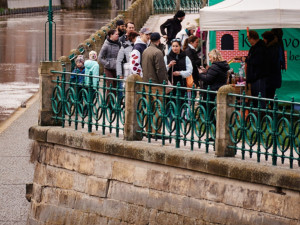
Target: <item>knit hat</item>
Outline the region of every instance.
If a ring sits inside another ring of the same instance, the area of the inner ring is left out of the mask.
[[[196,25],[188,23],[187,22],[186,29],[189,30],[196,30]]]
[[[94,51],[90,51],[89,55],[89,59],[92,60],[96,61],[97,59],[97,53]]]
[[[75,58],[75,63],[79,62],[84,63],[85,59],[84,61],[84,56],[82,55],[78,55],[76,59]]]
[[[144,27],[140,29],[139,33],[146,34],[151,34],[152,33],[149,28],[146,28]]]
[[[119,20],[116,22],[116,26],[124,25],[124,21],[123,20]]]
[[[152,41],[156,41],[160,39],[161,37],[159,33],[157,32],[155,32],[151,34],[150,39]]]
[[[185,12],[181,10],[177,11],[177,13],[175,15],[175,17],[180,18],[185,16]]]

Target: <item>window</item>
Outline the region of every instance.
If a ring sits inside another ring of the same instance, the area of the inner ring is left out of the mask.
[[[233,35],[228,34],[226,34],[222,36],[221,41],[221,50],[234,50],[234,40],[232,36]]]

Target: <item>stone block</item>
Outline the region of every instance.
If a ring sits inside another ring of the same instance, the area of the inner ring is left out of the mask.
[[[84,175],[78,173],[74,173],[74,177],[73,190],[76,191],[81,192],[85,192],[85,188],[87,179],[88,177]]]
[[[107,197],[108,181],[109,180],[105,179],[94,177],[88,177],[87,180],[85,190],[86,193],[92,196],[105,197]]]
[[[114,163],[113,161],[112,179],[125,182],[128,183],[133,183],[134,181],[134,175],[135,169],[136,167],[132,164],[115,161]]]
[[[184,217],[183,222],[184,225],[195,225],[196,223],[196,219],[194,218]]]
[[[110,182],[110,186],[108,196],[109,198],[126,202],[133,204],[145,206],[147,202],[149,195],[149,189],[138,187],[125,183],[115,181],[111,181],[113,182]]]
[[[225,187],[224,183],[215,181],[216,180],[207,180],[206,185],[204,189],[204,198],[211,201],[220,202],[222,201],[224,197]]]
[[[44,187],[43,190],[43,195],[42,200],[43,204],[45,204],[58,205],[59,203],[59,195],[61,191],[60,189],[48,187]]]
[[[46,142],[47,140],[47,133],[50,128],[51,127],[44,126],[46,127],[35,125],[37,126],[33,126],[29,128],[29,139],[32,139],[33,140]]]
[[[74,209],[84,212],[93,213],[100,215],[103,215],[104,209],[105,200],[95,197],[84,194],[85,193],[76,192],[76,199],[74,205]]]
[[[105,157],[101,157],[97,155],[95,158],[94,163],[94,175],[97,177],[109,179],[111,179],[112,175],[112,160],[110,159],[106,159]]]
[[[186,156],[191,152],[186,153],[179,151],[174,150],[172,151],[166,152],[166,164],[171,166],[174,167],[186,168],[187,164],[187,158]]]
[[[206,178],[197,177],[191,176],[190,179],[189,187],[188,192],[188,196],[193,196],[191,197],[201,199],[205,197],[206,193],[206,187],[208,184],[208,182]]]
[[[295,192],[288,192],[284,202],[283,216],[288,218],[295,219],[299,221],[300,221],[300,215],[299,211],[300,207],[300,194]]]
[[[248,196],[248,189],[246,189],[242,187],[235,184],[236,185],[225,185],[225,190],[223,196],[225,197],[222,200],[225,204],[230,205],[237,207],[243,207],[243,204],[245,200]],[[255,201],[256,202],[254,198],[253,201]],[[248,203],[250,203],[249,200]],[[253,205],[252,207],[254,207]]]
[[[191,218],[202,218],[205,211],[205,209],[207,206],[207,201],[203,200],[196,199],[192,198],[184,197],[182,201],[182,211],[181,215]]]
[[[147,200],[146,207],[155,209],[163,211],[171,212],[171,209],[174,207],[172,203],[174,194],[171,194],[166,192],[158,191],[150,189],[149,192],[149,196]]]
[[[236,221],[235,223],[238,225],[238,224],[253,225],[253,224],[257,225],[261,225],[263,221],[263,218],[265,215],[257,211],[253,211],[247,210],[239,209],[239,211],[242,211],[242,216],[241,221]],[[238,211],[238,209],[234,210],[237,211]],[[227,221],[231,222],[230,220]]]
[[[170,186],[169,191],[176,194],[183,195],[187,196],[189,191],[190,177],[191,176],[179,174],[171,174],[170,181]]]
[[[262,225],[298,225],[299,223],[299,221],[294,221],[289,219],[283,218],[278,217],[266,214],[263,217],[262,221]]]
[[[76,199],[78,195],[78,193],[73,191],[67,190],[59,190],[58,193],[58,205],[61,206],[68,208],[74,208]]]
[[[135,167],[134,174],[134,179],[133,177],[134,183],[132,183],[136,186],[145,187],[149,187],[150,170],[142,167]]]
[[[170,173],[168,172],[161,171],[155,170],[151,170],[150,172],[150,176],[149,187],[156,190],[160,190],[168,192],[170,187]]]
[[[103,207],[101,211],[100,212],[101,215],[109,218],[113,218],[119,220],[123,219],[126,215],[124,215],[124,212],[128,212],[128,204],[124,202],[119,201],[110,199],[106,199],[103,203]]]
[[[178,215],[164,212],[161,211],[157,213],[156,218],[156,223],[158,224],[171,225],[178,224]]]
[[[248,209],[257,210],[255,211],[260,211],[262,200],[262,191],[253,190],[249,190],[246,192],[246,196],[244,196],[243,208]]]
[[[79,156],[79,165],[78,172],[83,174],[92,175],[94,172],[94,159],[93,159],[90,157],[83,156]]]
[[[46,166],[42,164],[38,163],[37,163],[35,167],[34,176],[34,177],[33,181],[37,184],[41,185],[45,185],[47,182],[47,175]]]
[[[74,173],[66,172],[67,171],[58,170],[56,174],[54,175],[56,178],[56,186],[65,189],[72,189],[74,182]]]
[[[262,202],[261,211],[269,213],[275,215],[282,216],[283,214],[284,206],[285,196],[280,194],[269,192],[264,192],[262,198]]]
[[[122,225],[125,224],[120,221],[121,220],[113,219],[109,219],[108,221],[108,225]]]

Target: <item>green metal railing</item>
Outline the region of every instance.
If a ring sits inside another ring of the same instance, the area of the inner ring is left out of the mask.
[[[154,0],[153,3],[154,12],[155,14],[174,13],[176,10],[177,9],[176,4],[176,0]],[[198,13],[202,4],[202,0],[180,0],[180,9],[183,10],[188,13]]]
[[[276,97],[272,100],[263,98],[246,96],[244,92],[244,95],[228,94],[232,96],[236,96],[235,104],[228,105],[234,108],[229,125],[230,135],[233,145],[227,146],[241,152],[243,160],[248,152],[250,159],[256,154],[257,162],[260,162],[263,155],[267,162],[270,158],[272,161],[272,165],[277,165],[277,161],[281,160],[282,165],[287,159],[291,169],[298,161],[298,166],[300,166],[300,113],[294,110],[294,106],[300,104],[293,101],[279,101]]]
[[[216,114],[216,104],[215,100],[216,92],[212,91],[193,88],[180,87],[179,83],[175,86],[161,85],[152,83],[138,82],[137,83],[143,86],[142,91],[138,91],[137,94],[140,95],[137,108],[137,118],[140,129],[139,132],[148,138],[149,143],[154,139],[162,139],[162,145],[165,145],[168,140],[170,144],[174,139],[176,148],[179,148],[182,142],[185,146],[189,144],[192,151],[194,147],[195,142],[199,149],[203,143],[207,153],[210,145],[214,147],[216,127],[215,128]],[[167,87],[174,87],[173,91],[167,94]],[[200,95],[196,98],[198,93]]]
[[[102,76],[98,76],[77,74],[64,71],[50,71],[58,74],[57,79],[52,81],[56,83],[55,89],[54,87],[51,100],[52,102],[52,107],[54,115],[53,118],[58,122],[60,121],[64,128],[66,123],[70,126],[74,125],[75,130],[77,130],[81,124],[82,129],[87,125],[88,132],[92,132],[93,127],[97,130],[102,126],[102,134],[106,134],[107,128],[111,134],[114,129],[118,138],[120,132],[124,130],[123,126],[125,121],[124,102],[124,80],[117,78],[109,78],[104,75]],[[79,76],[88,77],[89,83],[78,83]],[[110,80],[116,81],[116,87],[108,86],[105,83]],[[70,76],[72,75],[76,77],[75,83],[70,81]],[[99,79],[97,86],[93,86],[93,79]]]

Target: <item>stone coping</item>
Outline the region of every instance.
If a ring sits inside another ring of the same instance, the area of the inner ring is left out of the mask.
[[[238,180],[248,182],[266,185],[298,191],[300,191],[300,171],[297,169],[288,169],[279,167],[262,165],[258,163],[243,161],[233,158],[219,157],[209,154],[198,152],[179,150],[173,147],[167,146],[160,146],[149,144],[145,144],[145,142],[133,141],[127,141],[108,135],[102,135],[94,133],[88,133],[80,131],[76,131],[71,128],[65,128],[49,126],[38,126],[32,126],[29,130],[29,138],[36,141],[61,145],[75,148],[83,150],[90,151],[142,161],[180,168]]]

